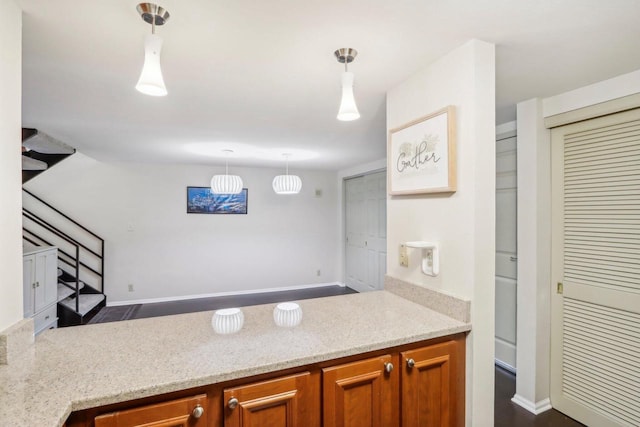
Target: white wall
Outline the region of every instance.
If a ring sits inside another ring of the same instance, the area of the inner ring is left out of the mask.
[[[528,199],[518,198],[518,271],[517,354],[518,374],[514,401],[534,413],[539,413],[549,407],[550,292],[553,285],[550,281],[550,223],[551,218],[550,191],[550,133],[544,126],[544,118],[640,93],[640,69],[633,72],[541,100],[533,99],[519,103],[517,107],[518,145],[518,190],[520,194],[531,194]]]
[[[20,152],[21,136],[21,71],[22,17],[21,10],[13,0],[2,0],[0,4],[0,198],[2,204],[0,214],[0,332],[22,319],[22,274],[21,201],[21,156]]]
[[[639,70],[571,91],[556,95],[542,100],[544,118],[555,115],[620,98],[638,93],[640,93],[640,70]]]
[[[391,129],[449,105],[454,105],[456,109],[458,191],[451,195],[390,196],[387,203],[388,227],[388,275],[460,296],[472,301],[472,331],[467,341],[467,426],[493,426],[494,355],[495,193],[495,46],[473,39],[387,93],[387,128]],[[398,262],[399,244],[412,240],[433,240],[441,243],[441,274],[434,278],[422,275],[416,254],[410,254],[411,268],[401,267]]]
[[[513,401],[532,412],[537,414],[550,408],[549,391],[550,314],[549,310],[550,288],[550,261],[549,256],[551,248],[550,199],[550,141],[549,132],[544,126],[542,115],[542,102],[536,99],[517,104],[517,108],[518,192],[517,208],[518,216],[517,238],[518,256],[517,328],[517,362],[518,370],[516,392]]]
[[[116,163],[102,163],[79,153],[70,157],[28,183],[26,187],[106,239],[106,291],[110,302],[210,294],[334,282],[339,279],[337,253],[337,198],[334,172],[296,172],[304,180],[301,194],[288,196],[276,195],[270,185],[274,176],[283,172],[279,169],[244,168],[234,167],[232,172],[241,176],[248,191],[248,215],[222,215],[186,214],[186,186],[208,186],[212,175],[224,171],[221,167],[204,166]],[[315,189],[322,189],[322,197],[315,197]],[[135,292],[127,292],[129,283],[134,285]]]

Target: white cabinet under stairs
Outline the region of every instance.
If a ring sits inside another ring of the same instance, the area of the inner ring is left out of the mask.
[[[24,254],[23,261],[23,301],[24,317],[34,317],[34,333],[38,334],[44,330],[57,327],[57,308],[56,304],[58,300],[57,289],[58,252],[56,247],[48,247],[35,250]]]

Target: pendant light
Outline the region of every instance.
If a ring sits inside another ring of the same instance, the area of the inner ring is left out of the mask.
[[[222,150],[226,153],[225,168],[225,175],[214,175],[211,180],[211,189],[213,193],[220,194],[238,194],[242,192],[243,188],[243,182],[240,176],[228,174],[228,158],[229,154],[233,153],[233,150],[225,149],[227,150]]]
[[[152,25],[152,33],[145,38],[145,51],[144,64],[136,88],[139,92],[153,96],[164,96],[168,94],[164,83],[160,63],[160,56],[162,45],[162,38],[154,33],[156,25],[164,25],[169,18],[169,13],[164,8],[152,3],[141,3],[136,7],[143,20]]]
[[[342,76],[342,96],[337,119],[343,121],[352,121],[360,118],[360,115],[356,105],[353,92],[354,74],[348,71],[347,67],[348,63],[353,62],[357,54],[357,50],[350,48],[343,48],[335,51],[334,53],[339,63],[344,63],[345,66],[345,70]]]
[[[288,170],[288,159],[291,154],[283,154],[286,160],[286,175],[279,175],[274,178],[272,184],[273,189],[276,194],[295,194],[299,193],[302,187],[302,182],[300,177],[296,175],[289,175]]]

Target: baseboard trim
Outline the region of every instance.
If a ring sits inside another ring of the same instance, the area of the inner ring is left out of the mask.
[[[110,307],[137,304],[142,304],[177,301],[204,298],[228,296],[254,294],[273,292],[277,292],[315,288],[334,286],[346,287],[345,283],[339,282],[328,282],[315,284],[288,286],[289,287],[269,288],[252,290],[236,291],[213,293],[190,295],[167,297],[154,298],[119,301],[108,301],[107,306]]]
[[[510,400],[514,403],[522,407],[535,415],[539,414],[552,409],[552,406],[549,398],[544,399],[535,403],[517,394]]]
[[[498,359],[494,359],[495,365],[514,374],[518,373],[517,372],[516,368]]]

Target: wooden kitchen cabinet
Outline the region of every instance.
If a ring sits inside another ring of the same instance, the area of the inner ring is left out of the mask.
[[[117,411],[105,414],[95,417],[95,427],[206,427],[208,418],[206,412],[208,412],[207,394],[200,394],[195,396],[157,403],[121,411]]]
[[[400,352],[401,378],[401,401],[402,427],[437,427],[462,426],[464,422],[464,393],[464,339],[447,341],[429,346],[412,350]]]
[[[393,372],[394,366],[398,356],[384,355],[382,356],[336,366],[323,369],[323,405],[324,427],[391,427],[399,425],[398,406],[399,401],[398,374]]]
[[[321,414],[320,409],[320,382],[319,373],[305,372],[298,374],[226,389],[224,391],[224,427],[295,427],[299,426],[312,427],[320,427]]]

